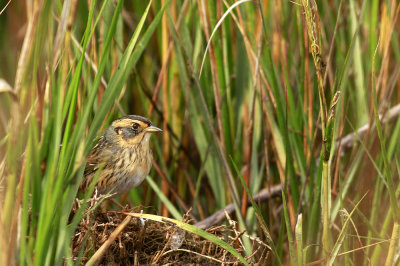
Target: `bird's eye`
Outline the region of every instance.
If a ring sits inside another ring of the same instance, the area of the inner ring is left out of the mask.
[[[133,123],[133,126],[132,124],[133,129],[138,129],[139,125],[138,123]]]

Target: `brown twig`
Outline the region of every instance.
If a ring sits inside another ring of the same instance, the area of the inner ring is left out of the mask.
[[[228,205],[224,208],[216,212],[210,216],[203,220],[195,224],[195,226],[201,229],[206,229],[222,221],[226,218],[225,211],[229,214],[233,213],[235,209],[234,205],[233,203]],[[281,194],[282,186],[281,184],[270,187],[264,189],[254,196],[253,198],[255,202],[262,202],[266,201],[272,197],[275,197]],[[248,201],[247,205],[251,205],[251,201]]]
[[[90,265],[95,265],[103,256],[106,252],[109,247],[129,223],[132,218],[131,216],[127,216],[104,243],[95,253],[85,265],[87,266]]]
[[[356,138],[359,139],[363,138],[369,129],[375,126],[370,127],[369,123],[359,128],[354,132],[347,135],[342,138],[336,143],[337,147],[342,146],[342,151],[340,155],[341,156],[343,156],[347,150],[349,150],[354,144]],[[389,122],[391,121],[395,118],[399,116],[400,112],[400,104],[398,104],[387,111],[385,115],[380,115],[379,118],[382,123]]]
[[[246,169],[243,176],[246,186],[249,186],[251,173],[251,166],[253,146],[253,137],[254,127],[255,113],[255,109],[257,90],[257,86],[259,78],[260,62],[263,40],[263,34],[264,32],[263,25],[261,22],[261,27],[260,31],[258,38],[256,64],[253,77],[253,93],[250,114],[248,121],[248,127],[246,128],[248,136],[248,140],[247,144],[249,148],[248,147],[246,158]],[[245,204],[248,200],[248,196],[244,188],[243,190],[242,197],[242,209],[241,209],[243,217],[245,217],[247,212],[247,204]],[[257,6],[258,10],[261,7]],[[260,10],[260,16],[262,15]],[[245,116],[245,121],[247,118]]]

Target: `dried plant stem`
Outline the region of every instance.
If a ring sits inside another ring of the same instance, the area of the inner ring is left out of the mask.
[[[329,176],[329,163],[325,161],[323,161],[322,184],[322,207],[323,215],[322,213],[323,219],[323,230],[322,234],[323,250],[324,257],[327,258],[329,254],[330,250],[329,231],[329,221],[330,217],[329,208],[329,201],[330,189],[329,184],[330,184],[328,176]]]
[[[95,253],[85,265],[87,266],[92,265],[93,265],[99,261],[103,256],[106,252],[109,247],[115,240],[129,223],[132,218],[131,216],[127,216],[122,222],[110,236],[106,241]]]
[[[233,213],[235,209],[234,205],[233,203],[228,205],[224,208],[216,212],[210,216],[203,220],[195,224],[195,226],[201,228],[201,229],[205,229],[217,224],[224,220],[226,218],[225,213],[226,211],[229,215]],[[281,195],[282,191],[282,186],[283,185],[279,184],[272,187],[269,187],[264,189],[255,195],[253,197],[254,201],[258,202],[262,202],[266,201],[271,198],[274,197]],[[250,201],[248,201],[246,205],[250,206]]]
[[[163,122],[163,130],[167,132],[167,127],[169,120],[170,112],[168,107],[169,103],[168,86],[167,72],[163,73],[162,87],[163,99],[162,103],[163,109],[164,114],[165,114]],[[161,27],[162,32],[161,36],[162,60],[163,63],[167,64],[168,60],[168,39],[167,20],[167,16],[165,13],[162,19]],[[168,161],[169,147],[169,134],[163,134],[163,147],[162,151],[164,161]],[[168,186],[164,178],[162,181],[161,188],[164,195],[168,195]],[[164,216],[168,216],[168,209],[164,204],[162,207],[162,213]],[[161,1],[163,7],[165,5],[165,0]]]
[[[350,133],[347,135],[341,138],[336,144],[337,148],[341,145],[343,150],[342,151],[341,156],[345,155],[345,152],[351,149],[354,145],[358,139],[362,139],[366,134],[367,132],[375,127],[375,123],[371,126],[369,123],[360,127],[354,132]],[[400,104],[397,104],[397,105],[393,107],[386,112],[380,115],[379,116],[379,120],[383,123],[394,121],[400,114]]]
[[[327,107],[324,89],[324,74],[323,76],[324,65],[322,59],[319,42],[320,28],[317,6],[314,0],[309,1],[305,0],[302,0],[308,36],[311,43],[311,51],[316,71],[320,104],[320,111],[321,125],[323,140],[322,154],[323,158],[322,183],[322,217],[323,226],[322,239],[323,257],[327,258],[331,249],[330,244],[330,234],[329,230],[330,216],[330,188],[329,175],[330,171],[329,166],[330,151],[329,147],[332,142],[332,130],[327,131]],[[333,120],[331,126],[333,129]]]
[[[396,252],[398,239],[399,239],[400,227],[398,222],[394,222],[391,240],[390,239],[390,244],[387,257],[386,259],[385,266],[389,266],[393,265],[395,252]]]

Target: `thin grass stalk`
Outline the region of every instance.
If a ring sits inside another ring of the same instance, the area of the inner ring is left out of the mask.
[[[87,32],[85,34],[84,42],[78,63],[77,68],[72,78],[70,86],[68,87],[68,91],[73,91],[72,100],[68,115],[66,129],[64,133],[63,146],[67,143],[74,137],[73,132],[71,128],[75,118],[75,108],[77,104],[78,90],[80,78],[82,74],[82,70],[85,57],[85,53],[88,46],[90,42],[91,38],[94,34],[95,29],[104,11],[108,1],[103,1],[103,4],[97,17],[96,20],[93,20],[93,17],[89,17],[87,28]],[[60,157],[60,160],[63,161],[63,156],[64,154],[68,156],[70,155],[72,151],[66,149],[62,149]],[[76,145],[68,145],[72,148],[72,147],[76,147],[77,143],[73,143]],[[93,1],[94,5],[95,5],[96,1]]]
[[[224,170],[227,176],[230,191],[238,218],[239,222],[241,228],[246,228],[246,225],[240,211],[240,207],[239,196],[236,185],[234,181],[233,175],[228,163],[226,156],[221,143],[218,139],[217,133],[212,122],[211,116],[207,106],[203,91],[198,78],[191,63],[189,55],[186,47],[182,46],[182,51],[184,52],[184,56],[187,62],[188,71],[194,80],[196,90],[200,98],[200,108],[204,111],[205,117],[205,121],[206,125],[211,132],[216,148]],[[249,239],[244,238],[244,241],[247,241],[246,246],[249,244]],[[179,43],[182,44],[182,42]],[[246,251],[249,252],[249,250]]]
[[[168,49],[168,53],[165,60],[162,65],[161,70],[154,89],[150,107],[148,113],[150,117],[155,107],[155,105],[157,98],[159,90],[164,78],[164,74],[167,70],[168,63],[170,59],[172,52],[174,41],[172,38],[170,41],[169,39]],[[189,2],[188,0],[185,0],[181,8],[177,21],[175,25],[176,31],[178,31],[183,23],[182,22],[186,10]]]
[[[17,219],[20,208],[22,187],[23,187],[24,174],[26,162],[26,159],[24,159],[22,168],[21,175],[19,178],[21,186],[17,195],[13,210],[12,215],[9,220],[9,224],[6,224],[9,230],[10,231],[5,234],[5,236],[7,236],[9,240],[6,244],[8,248],[7,249],[8,256],[6,256],[6,265],[10,265],[15,263],[14,260],[14,250],[16,238],[16,231],[18,224],[18,223]],[[12,182],[11,185],[15,185]]]
[[[255,202],[251,193],[247,185],[246,184],[244,179],[232,158],[231,159],[232,163],[241,182],[244,189],[247,194],[250,201],[255,211],[255,214],[260,225],[264,233],[267,238],[268,244],[269,244],[274,255],[279,265],[282,265],[280,258],[278,254],[274,243],[272,239],[266,222],[258,206]],[[282,193],[284,193],[284,189],[282,189]]]
[[[288,185],[285,183],[281,192],[282,196],[283,211],[284,219],[284,223],[286,227],[287,238],[288,242],[289,250],[289,254],[290,260],[292,265],[297,265],[297,254],[295,246],[295,240],[293,236],[290,220],[288,208],[288,205],[284,188]]]
[[[399,226],[398,221],[400,221],[400,213],[398,205],[397,200],[391,167],[386,150],[386,139],[382,131],[381,122],[379,118],[377,98],[376,89],[376,84],[372,83],[372,94],[373,102],[374,118],[379,139],[384,166],[384,174],[387,188],[389,192],[390,204],[390,208],[393,214],[394,222],[392,232],[392,240],[391,240],[388,253],[386,260],[385,265],[392,265],[394,256],[395,249],[397,249],[399,232],[400,227]],[[374,75],[374,66],[372,63],[372,75]],[[372,76],[372,82],[374,79]],[[394,237],[398,237],[395,240]]]
[[[322,178],[322,215],[323,219],[322,221],[323,227],[322,232],[323,256],[326,257],[329,255],[331,247],[330,242],[330,234],[329,230],[330,216],[329,204],[330,194],[329,169],[329,162],[323,161]]]
[[[17,231],[21,225],[20,213],[24,210],[21,210],[22,204],[22,200],[24,192],[24,184],[26,179],[27,173],[29,176],[29,170],[33,170],[36,165],[29,165],[27,168],[26,165],[36,161],[33,156],[29,162],[27,158],[28,156],[27,154],[23,159],[22,164],[21,171],[19,179],[19,185],[18,192],[15,203],[15,207],[12,219],[10,230],[10,234],[8,246],[9,247],[8,252],[8,260],[6,265],[10,265],[15,264],[14,260],[17,256],[16,252],[14,252],[14,249],[19,247],[20,243],[19,241],[21,238],[17,235]],[[31,135],[37,135],[30,132],[37,130],[34,128],[35,122],[32,116],[29,122],[28,144],[31,138]],[[28,171],[25,170],[28,169]]]
[[[3,256],[5,256],[4,260],[7,264],[8,260],[7,256],[11,248],[9,244],[10,239],[11,235],[12,219],[16,207],[15,202],[17,183],[17,167],[16,163],[18,156],[17,151],[15,148],[18,138],[21,135],[15,127],[15,123],[10,123],[10,130],[13,134],[9,137],[7,145],[7,155],[6,159],[7,165],[7,190],[5,194],[1,218],[0,225],[4,234],[0,238],[4,238],[6,245],[4,254],[2,251]]]
[[[389,190],[389,194],[391,207],[392,213],[393,211],[395,221],[400,221],[400,213],[395,192],[395,187],[393,179],[393,176],[386,149],[386,139],[382,131],[381,121],[379,117],[378,108],[376,88],[375,84],[373,82],[372,87],[372,94],[373,102],[374,118],[379,139],[380,143],[382,158],[383,156],[384,170],[384,174],[386,182],[387,189]],[[375,73],[374,69],[374,65],[372,63],[372,75]],[[372,82],[375,79],[372,77]]]
[[[389,209],[383,222],[382,227],[380,231],[379,237],[383,239],[387,237],[390,233],[390,229],[391,223],[393,219],[393,213],[391,209]],[[382,253],[384,250],[382,246],[378,244],[373,250],[371,257],[371,261],[372,265],[378,265],[383,260],[381,260],[384,255]],[[393,229],[392,232],[393,234]]]
[[[290,101],[288,95],[288,86],[287,79],[283,78],[283,90],[284,94],[278,103],[283,104],[281,111],[280,118],[284,120],[284,124],[280,123],[280,129],[284,131],[282,132],[283,138],[283,144],[285,149],[286,159],[284,167],[284,174],[280,177],[285,179],[283,181],[282,197],[284,221],[285,222],[288,244],[290,261],[292,265],[298,265],[298,261],[295,243],[296,240],[292,230],[295,230],[296,222],[294,207],[298,204],[292,202],[297,201],[298,196],[297,195],[296,190],[291,189],[297,182],[292,178],[294,175],[292,165],[292,157],[290,153],[289,128],[289,115]],[[281,57],[280,62],[282,69],[281,73],[284,77],[285,75],[284,61]],[[284,54],[279,48],[279,55],[283,58]],[[282,35],[278,32],[278,36],[282,37]]]
[[[357,35],[355,35],[353,63],[354,67],[355,74],[356,104],[359,114],[357,118],[357,127],[358,127],[366,123],[368,119],[368,111],[366,99],[366,93],[365,86],[363,65],[366,65],[363,61],[363,56],[362,58],[361,53],[360,37]],[[349,3],[350,14],[351,32],[354,34],[357,30],[358,20],[357,22],[356,14],[355,1],[351,0]],[[362,17],[358,18],[362,20]]]
[[[384,20],[383,18],[381,20],[382,27],[386,27],[390,29],[387,32],[386,36],[380,36],[380,40],[381,44],[380,47],[382,51],[383,57],[382,62],[381,60],[382,65],[380,71],[376,84],[376,90],[381,94],[380,100],[382,100],[386,90],[386,86],[388,78],[388,68],[390,60],[389,51],[390,44],[390,40],[392,37],[395,27],[397,21],[400,13],[400,4],[396,5],[396,1],[392,0],[390,9],[391,14],[389,19]],[[387,18],[387,12],[385,12],[386,6],[384,2],[384,7],[382,12],[382,16]],[[382,29],[381,33],[384,31]],[[375,59],[372,60],[375,61]]]
[[[111,23],[106,36],[105,42],[103,45],[103,49],[101,54],[100,61],[98,66],[96,75],[92,85],[93,88],[90,90],[85,107],[84,108],[82,117],[80,121],[76,124],[76,129],[72,138],[76,141],[80,140],[84,131],[85,124],[86,124],[93,105],[96,99],[96,96],[98,92],[98,88],[100,84],[106,65],[111,49],[111,45],[113,37],[115,33],[118,18],[122,9],[122,5],[123,1],[118,1],[117,5],[115,9]],[[85,149],[84,154],[88,153],[92,143],[88,142]],[[103,7],[105,7],[108,1],[105,1]],[[75,146],[79,145],[75,142]],[[91,135],[90,137],[95,137]],[[91,139],[89,137],[89,142]]]
[[[245,24],[241,19],[241,16],[237,17],[232,11],[230,13],[243,38],[250,63],[251,70],[253,67],[257,59],[256,51],[253,51],[251,41],[247,33],[244,29],[242,25]],[[260,72],[262,80],[265,86],[268,93],[269,99],[274,107],[276,107],[276,100],[271,87],[267,79],[266,74],[263,68],[260,68]],[[225,6],[229,9],[226,13],[233,8],[242,3],[250,0],[241,0],[237,2],[230,7],[226,1],[227,0],[223,0]],[[259,1],[262,22],[263,24],[264,35],[266,35],[266,24],[262,10],[262,3]]]
[[[229,69],[230,65],[224,65],[224,61],[223,54],[224,53],[223,40],[228,40],[228,42],[233,43],[233,39],[229,40],[229,35],[224,36],[224,28],[229,22],[229,20],[225,20],[223,25],[219,26],[218,27],[219,34],[215,35],[215,37],[219,36],[219,38],[214,38],[214,43],[218,44],[213,47],[215,61],[213,63],[215,64],[214,68],[216,72],[215,75],[217,83],[217,90],[214,94],[215,99],[217,99],[216,104],[220,110],[221,119],[222,137],[224,137],[220,140],[224,142],[224,147],[226,154],[232,154],[232,129],[230,123],[231,118],[231,114],[229,111],[233,107],[228,105],[228,96],[229,92],[227,90],[227,83],[230,81],[225,79],[225,69]],[[214,3],[208,1],[209,11],[210,25],[217,25],[217,18],[223,16],[222,11],[222,1],[217,1]],[[214,29],[213,32],[217,33],[216,29]]]
[[[66,128],[65,129],[63,143],[65,144],[61,147],[60,164],[53,161],[54,164],[53,169],[57,169],[59,174],[52,175],[48,177],[41,205],[41,217],[39,218],[38,235],[42,236],[35,242],[35,248],[37,252],[35,259],[35,264],[42,265],[47,261],[48,264],[53,259],[56,248],[52,248],[52,252],[46,252],[45,246],[54,244],[54,230],[56,231],[57,226],[60,216],[57,207],[62,195],[62,188],[65,181],[66,183],[66,171],[68,167],[69,161],[63,158],[69,158],[71,147],[66,144],[66,139],[70,139],[70,133],[72,129],[72,120],[74,116],[76,97],[72,97],[64,106],[65,107],[69,106],[73,108],[70,112]],[[78,80],[81,75],[81,67],[83,63],[84,54],[82,52],[80,62],[74,75],[75,81],[72,81],[68,88],[76,95],[78,88]],[[84,48],[88,45],[89,41],[90,27],[93,16],[96,1],[93,1],[90,10],[84,36],[85,40]],[[56,126],[60,128],[61,124]]]
[[[33,12],[30,14],[28,11],[28,19],[27,28],[20,56],[18,61],[18,65],[17,70],[14,86],[15,93],[19,96],[22,89],[24,75],[27,70],[26,66],[28,62],[28,59],[32,50],[34,37],[36,33],[35,31],[38,21],[41,10],[42,5],[44,1],[35,1],[32,10],[29,11]]]
[[[198,0],[197,4],[199,8],[200,16],[202,23],[205,36],[209,43],[208,50],[210,57],[210,62],[212,81],[213,87],[214,101],[216,110],[217,130],[218,128],[217,135],[219,132],[219,141],[222,151],[226,152],[225,142],[225,138],[222,123],[222,117],[220,103],[221,105],[220,86],[220,82],[218,79],[218,73],[216,65],[216,57],[213,46],[211,43],[211,39],[212,35],[210,35],[209,31],[209,27],[204,0]]]
[[[313,58],[316,71],[318,87],[318,92],[320,103],[320,111],[321,125],[323,140],[322,155],[323,153],[322,186],[322,220],[323,228],[322,233],[323,257],[328,258],[331,247],[330,242],[331,242],[331,238],[329,230],[330,220],[330,186],[329,177],[330,169],[329,165],[330,149],[328,149],[326,144],[332,141],[332,135],[326,135],[327,111],[326,101],[323,82],[323,70],[319,38],[320,32],[319,17],[317,7],[315,1],[310,1],[302,0],[302,4],[305,12],[306,25],[309,38],[311,45],[311,51]]]
[[[389,248],[387,258],[386,256],[385,266],[392,266],[394,262],[394,258],[396,253],[397,247],[399,241],[400,229],[399,223],[396,221],[395,220],[393,227]]]
[[[168,81],[168,73],[164,71],[162,79],[162,96],[163,94],[162,103],[164,116],[163,123],[163,129],[166,133],[168,129],[167,127],[169,119],[170,121],[169,107],[168,109],[169,104]],[[168,54],[168,47],[167,14],[164,14],[161,23],[161,50],[162,60],[163,64],[168,64],[167,61],[169,59]],[[163,134],[163,157],[164,161],[168,161],[169,145],[169,134]],[[168,185],[163,178],[161,186],[162,193],[168,197]],[[161,212],[163,216],[168,216],[168,211],[167,207],[163,204]],[[162,0],[160,5],[165,6],[165,0]]]
[[[337,257],[340,247],[341,247],[346,236],[347,229],[348,225],[352,222],[351,219],[355,211],[359,205],[366,195],[366,194],[362,196],[362,197],[357,203],[349,214],[344,208],[343,212],[346,218],[342,228],[336,241],[332,248],[332,253],[330,253],[328,258],[324,258],[322,259],[326,259],[326,265],[331,266],[333,265]]]
[[[25,114],[22,112],[31,112],[32,108],[30,109],[33,100],[28,100],[26,96],[30,93],[34,99],[34,90],[30,90],[31,86],[26,84],[26,74],[29,73],[28,69],[31,61],[33,48],[33,40],[35,36],[35,31],[38,24],[41,2],[35,6],[30,15],[27,32],[25,36],[22,51],[19,58],[14,90],[12,95],[11,110],[10,114],[11,118],[10,123],[8,123],[8,138],[5,139],[7,146],[4,161],[6,166],[2,175],[6,174],[5,178],[7,184],[5,194],[0,201],[2,201],[0,220],[1,233],[1,237],[5,244],[3,250],[0,254],[0,260],[6,265],[15,264],[16,255],[14,251],[16,238],[15,236],[18,225],[18,217],[21,206],[22,195],[24,186],[22,180],[24,181],[26,161],[26,144],[27,135],[25,130],[21,130],[24,125]],[[19,161],[23,163],[22,171],[18,174],[19,165]],[[19,192],[16,195],[18,182],[20,183]]]
[[[194,80],[196,89],[198,92],[200,97],[201,107],[205,113],[205,122],[212,134],[214,139],[215,144],[217,148],[218,154],[222,162],[223,167],[228,177],[228,182],[232,196],[233,201],[235,204],[235,208],[238,213],[240,213],[238,192],[233,178],[232,171],[230,170],[228,162],[221,143],[218,139],[218,135],[216,130],[214,128],[210,112],[209,112],[202,88],[202,87],[198,78],[191,63],[189,55],[187,49],[184,47],[181,48],[184,53],[185,59],[187,60],[188,64],[187,63],[188,69],[190,74]]]
[[[28,162],[28,166],[26,169],[25,178],[23,182],[21,179],[20,186],[23,183],[23,194],[21,210],[21,216],[20,225],[21,235],[19,245],[19,262],[21,266],[28,264],[28,258],[31,257],[27,254],[30,254],[29,249],[27,238],[28,234],[29,210],[29,195],[31,183],[31,179],[36,178],[36,174],[34,162],[38,160],[37,155],[39,152],[37,149],[37,145],[34,144],[38,142],[37,136],[34,131],[34,125],[31,117],[31,121],[29,129],[29,135],[27,149],[27,156],[26,161]],[[36,160],[34,159],[36,156]]]
[[[302,215],[301,212],[298,216],[296,225],[295,230],[296,241],[297,255],[297,265],[301,266],[304,265],[305,265],[306,258],[305,254],[306,254],[303,248],[303,225],[302,227],[303,221]]]
[[[33,40],[35,35],[35,30],[37,26],[39,16],[41,9],[40,9],[42,2],[36,4],[32,10],[32,13],[28,13],[28,18],[27,29],[18,62],[13,93],[12,95],[14,100],[11,104],[11,120],[7,127],[8,137],[6,140],[6,155],[3,162],[6,163],[5,171],[7,175],[7,185],[1,208],[0,225],[2,233],[0,237],[6,243],[4,251],[0,253],[1,259],[0,261],[4,261],[7,265],[9,259],[8,255],[12,248],[9,242],[12,223],[12,219],[16,215],[13,213],[18,212],[19,206],[15,207],[16,190],[18,181],[17,178],[17,163],[20,155],[23,151],[19,150],[24,138],[24,131],[20,130],[22,126],[23,116],[22,112],[26,111],[25,95],[27,94],[28,89],[24,87],[26,74],[29,63],[29,59],[32,55]]]
[[[246,186],[250,187],[251,167],[252,158],[253,152],[253,142],[254,130],[255,110],[257,90],[257,85],[259,78],[260,61],[262,48],[263,34],[264,32],[262,28],[259,33],[258,39],[257,50],[257,57],[256,64],[253,77],[253,90],[251,102],[251,106],[249,119],[248,132],[247,131],[248,136],[248,144],[247,142],[248,151],[245,156],[245,160],[247,165],[247,168],[243,176]],[[241,211],[243,216],[246,217],[248,196],[245,189],[242,194],[242,207]],[[247,130],[245,128],[245,133]]]
[[[368,219],[372,226],[377,223],[380,213],[380,201],[382,197],[382,193],[384,189],[384,185],[381,178],[375,181],[374,190],[374,196],[372,202],[371,214],[368,218]],[[366,245],[370,245],[372,242],[372,237],[373,235],[378,236],[381,234],[376,229],[375,232],[371,230],[368,233],[368,238],[366,242]],[[373,251],[372,248],[368,248],[366,251],[371,257]]]
[[[78,147],[83,145],[89,146],[93,143],[90,140],[86,142],[82,142],[82,135],[84,134],[88,116],[91,110],[98,90],[96,90],[100,83],[105,66],[106,59],[110,51],[110,47],[111,41],[115,32],[115,26],[121,10],[122,5],[122,1],[119,1],[116,6],[111,24],[109,28],[101,56],[100,63],[96,76],[88,97],[85,107],[83,107],[83,114],[77,119],[70,143],[71,146]],[[56,258],[60,261],[56,263],[61,263],[60,258],[71,252],[66,244],[72,236],[73,230],[77,224],[77,219],[82,216],[82,212],[78,211],[75,215],[73,221],[67,227],[67,221],[72,205],[80,179],[78,178],[77,182],[72,186],[63,209],[63,217],[61,221],[60,228],[61,228],[58,239],[58,245]],[[84,161],[83,156],[84,152],[77,152],[75,160],[79,162]],[[73,167],[78,167],[78,169],[74,169],[77,177],[82,176],[83,172],[83,168],[79,169],[79,163]],[[108,1],[105,1],[100,11],[99,16],[103,13]],[[80,207],[85,209],[85,203]],[[89,193],[94,190],[88,189]],[[70,228],[67,230],[63,230],[63,228]],[[87,194],[86,199],[90,196]]]

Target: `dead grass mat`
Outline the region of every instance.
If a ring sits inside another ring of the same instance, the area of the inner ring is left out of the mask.
[[[185,231],[173,225],[147,220],[143,223],[140,219],[132,217],[129,222],[123,230],[113,242],[105,251],[98,265],[139,265],[158,264],[165,265],[176,264],[180,265],[195,264],[218,265],[222,264],[231,265],[243,265],[237,258],[219,246],[194,234]],[[74,236],[72,244],[73,255],[75,261],[81,256],[81,264],[84,265],[90,258],[102,245],[122,222],[125,219],[126,215],[114,212],[104,212],[106,213],[90,214],[81,221]],[[225,226],[218,226],[207,229],[206,231],[220,238],[236,249],[238,252],[244,256],[244,249],[239,237],[243,234],[237,231],[234,224],[231,223],[231,227]],[[252,238],[253,250],[253,254],[244,258],[251,264],[266,264],[269,251],[268,246],[259,240]],[[189,222],[186,214],[183,222]]]

